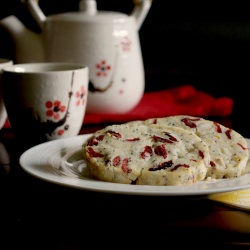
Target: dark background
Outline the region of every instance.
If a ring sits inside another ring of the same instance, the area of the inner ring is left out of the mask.
[[[234,111],[232,115],[233,126],[245,135],[250,137],[248,117],[249,111],[249,95],[248,90],[250,83],[250,12],[246,3],[242,4],[238,1],[233,3],[219,1],[215,2],[209,1],[192,2],[188,1],[177,1],[153,0],[151,8],[139,32],[145,70],[146,84],[146,91],[153,91],[191,83],[199,90],[205,91],[216,97],[229,96],[235,100]],[[0,19],[10,15],[15,15],[29,28],[35,31],[39,30],[21,0],[7,0],[0,10]],[[46,15],[78,10],[78,0],[39,0],[40,6]],[[133,0],[97,0],[98,10],[112,10],[130,14],[134,6]],[[4,34],[0,32],[0,57],[12,57],[11,42],[4,40]]]

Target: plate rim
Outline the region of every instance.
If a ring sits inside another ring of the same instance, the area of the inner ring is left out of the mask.
[[[92,179],[90,180],[79,179],[69,176],[61,176],[50,173],[45,172],[41,174],[36,170],[34,166],[30,166],[25,162],[27,158],[34,152],[32,151],[40,150],[44,147],[54,146],[54,147],[59,149],[64,146],[67,147],[70,141],[72,143],[75,141],[82,144],[86,139],[92,135],[92,133],[88,133],[66,138],[59,139],[46,142],[36,145],[28,149],[21,154],[19,158],[19,164],[24,171],[33,176],[42,180],[52,183],[82,190],[89,191],[117,194],[142,195],[153,196],[195,196],[208,195],[214,193],[226,192],[239,190],[241,189],[250,188],[250,173],[246,174],[245,178],[249,177],[249,181],[247,184],[240,186],[233,186],[229,188],[207,189],[198,189],[194,191],[191,189],[196,187],[197,183],[188,186],[164,186],[142,185],[134,185],[115,183],[101,181]],[[77,144],[73,147],[67,148],[69,150],[73,148],[77,148]],[[245,138],[249,145],[250,143],[250,139]],[[228,178],[227,180],[221,180],[229,182],[231,181]],[[238,177],[238,179],[242,177]]]

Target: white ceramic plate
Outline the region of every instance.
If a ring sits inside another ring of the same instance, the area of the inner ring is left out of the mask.
[[[218,180],[209,182],[207,181],[202,181],[190,186],[161,186],[139,185],[135,185],[112,183],[95,180],[89,177],[85,163],[82,158],[81,151],[81,147],[84,141],[92,135],[90,134],[86,134],[68,138],[46,142],[33,147],[23,153],[20,158],[20,164],[22,168],[30,174],[34,176],[50,182],[85,190],[112,193],[139,195],[168,196],[204,195],[214,193],[232,191],[241,189],[250,188],[250,172],[238,178]],[[250,140],[247,138],[249,144],[250,146]]]

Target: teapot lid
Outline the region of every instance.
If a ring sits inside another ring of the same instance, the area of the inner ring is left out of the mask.
[[[79,11],[77,12],[70,12],[57,14],[49,16],[48,19],[52,20],[61,21],[86,21],[105,22],[110,22],[117,19],[123,19],[128,17],[129,16],[123,13],[110,11],[97,11],[96,2],[95,0],[81,0],[79,4]]]

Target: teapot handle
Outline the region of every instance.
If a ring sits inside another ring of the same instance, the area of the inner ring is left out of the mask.
[[[131,16],[134,16],[137,22],[137,30],[139,30],[140,29],[143,22],[144,22],[146,15],[147,17],[148,12],[151,7],[152,3],[153,0],[133,0],[135,6],[131,14]]]
[[[25,2],[27,5],[27,7],[33,17],[41,29],[43,29],[43,24],[45,23],[46,19],[46,17],[41,9],[38,4],[38,0],[25,0]]]
[[[135,6],[131,14],[135,19],[137,23],[137,30],[139,30],[146,17],[151,6],[153,0],[133,0]],[[43,29],[43,24],[45,23],[46,19],[46,17],[43,12],[40,8],[38,4],[38,0],[25,0],[25,1],[30,12],[33,17],[38,24],[41,29]]]

